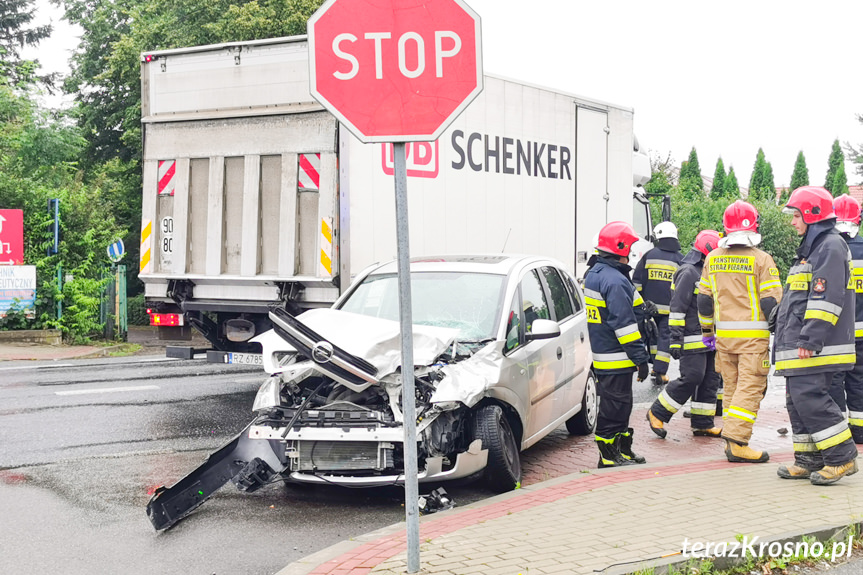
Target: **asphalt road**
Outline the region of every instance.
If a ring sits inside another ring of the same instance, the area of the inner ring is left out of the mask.
[[[101,573],[268,575],[309,554],[346,539],[404,520],[402,488],[351,490],[326,486],[298,488],[276,483],[250,495],[227,485],[192,515],[167,532],[155,533],[144,510],[153,488],[175,482],[246,426],[252,416],[250,407],[263,375],[259,368],[209,365],[200,360],[181,361],[152,357],[56,362],[0,362],[0,537],[0,573],[63,573],[69,575]],[[456,503],[465,504],[492,495],[478,486],[446,486]]]

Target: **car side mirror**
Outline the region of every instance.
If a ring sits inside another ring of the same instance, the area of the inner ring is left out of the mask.
[[[557,323],[551,320],[543,319],[537,319],[533,321],[530,332],[525,334],[526,341],[549,339],[552,339],[560,336],[561,332]]]

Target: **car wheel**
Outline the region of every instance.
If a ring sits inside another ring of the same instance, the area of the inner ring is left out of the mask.
[[[572,417],[566,421],[566,427],[569,433],[573,435],[588,435],[594,432],[597,424],[598,408],[598,402],[596,380],[592,370],[588,375],[582,400],[582,409]]]
[[[486,405],[476,411],[474,423],[474,437],[482,440],[482,447],[488,450],[488,462],[484,474],[484,479],[489,488],[496,492],[501,493],[513,490],[519,485],[521,477],[521,465],[518,444],[510,426],[500,406],[494,405]]]

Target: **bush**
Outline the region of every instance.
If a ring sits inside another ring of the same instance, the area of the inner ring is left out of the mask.
[[[146,312],[147,308],[146,302],[143,294],[138,295],[127,298],[127,319],[129,325],[144,326],[149,325],[149,317]]]

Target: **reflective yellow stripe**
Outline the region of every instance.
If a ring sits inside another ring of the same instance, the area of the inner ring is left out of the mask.
[[[812,273],[798,273],[796,274],[792,274],[788,275],[786,280],[786,284],[789,284],[797,282],[810,282],[812,278]]]
[[[863,419],[861,419],[849,418],[848,423],[852,426],[863,426]]]
[[[807,309],[804,315],[804,319],[820,319],[834,325],[838,322],[839,317],[833,313],[821,310],[815,310]]]
[[[713,325],[714,321],[713,317],[706,317],[699,314],[698,319],[699,317],[699,322],[703,325]]]
[[[770,334],[769,330],[716,330],[716,337],[733,338],[769,338]]]
[[[748,410],[733,405],[728,407],[728,416],[734,417],[741,420],[749,422],[754,422],[756,419],[756,414]]]
[[[814,443],[798,443],[794,442],[793,445],[793,450],[796,452],[814,452],[819,450]]]
[[[755,285],[755,280],[754,276],[747,276],[747,286],[751,309],[751,317],[752,321],[759,321],[759,304],[757,291]]]
[[[639,332],[634,332],[618,338],[618,340],[621,344],[625,344],[637,340],[641,337]]]
[[[668,270],[673,272],[679,269],[675,266],[658,264],[646,264],[645,267],[647,269],[655,269]]]
[[[681,344],[671,344],[670,347],[672,349],[678,349],[682,347]]]
[[[636,294],[633,302],[633,306],[643,305],[644,301],[641,295],[640,294]]]
[[[855,330],[855,337],[859,338],[862,337],[863,337],[863,329],[859,329],[861,330]]]
[[[853,364],[856,362],[856,354],[843,354],[831,356],[819,356],[803,359],[795,359],[776,361],[776,367],[777,370],[813,367],[846,363]]]
[[[846,428],[841,432],[822,441],[816,442],[815,444],[818,449],[823,450],[837,445],[847,440],[853,439],[850,429]]]
[[[776,279],[763,282],[759,285],[759,290],[764,291],[773,288],[781,288],[782,286],[780,280]]]
[[[715,406],[713,409],[709,409],[693,408],[691,410],[691,415],[696,415],[715,416]]]
[[[669,325],[672,326],[681,326],[681,327],[685,326],[685,320],[683,319],[677,320],[679,319],[670,319],[669,321]]]
[[[655,361],[661,361],[666,363],[670,363],[670,357],[666,357],[658,355],[655,357]]]
[[[600,299],[593,298],[585,296],[584,298],[586,303],[589,305],[592,305],[598,307],[606,307],[605,301]]]
[[[604,438],[598,435],[595,435],[595,439],[597,442],[608,443],[613,443],[614,439],[614,437],[610,438]]]
[[[711,285],[707,279],[703,277],[699,279],[699,284],[708,289],[712,286]]]
[[[702,342],[692,342],[688,343],[685,343],[683,348],[684,350],[699,349],[706,348],[707,346]]]
[[[627,359],[628,360],[608,361],[594,361],[594,366],[598,369],[617,369],[629,367],[635,367],[635,365],[632,361]]]

